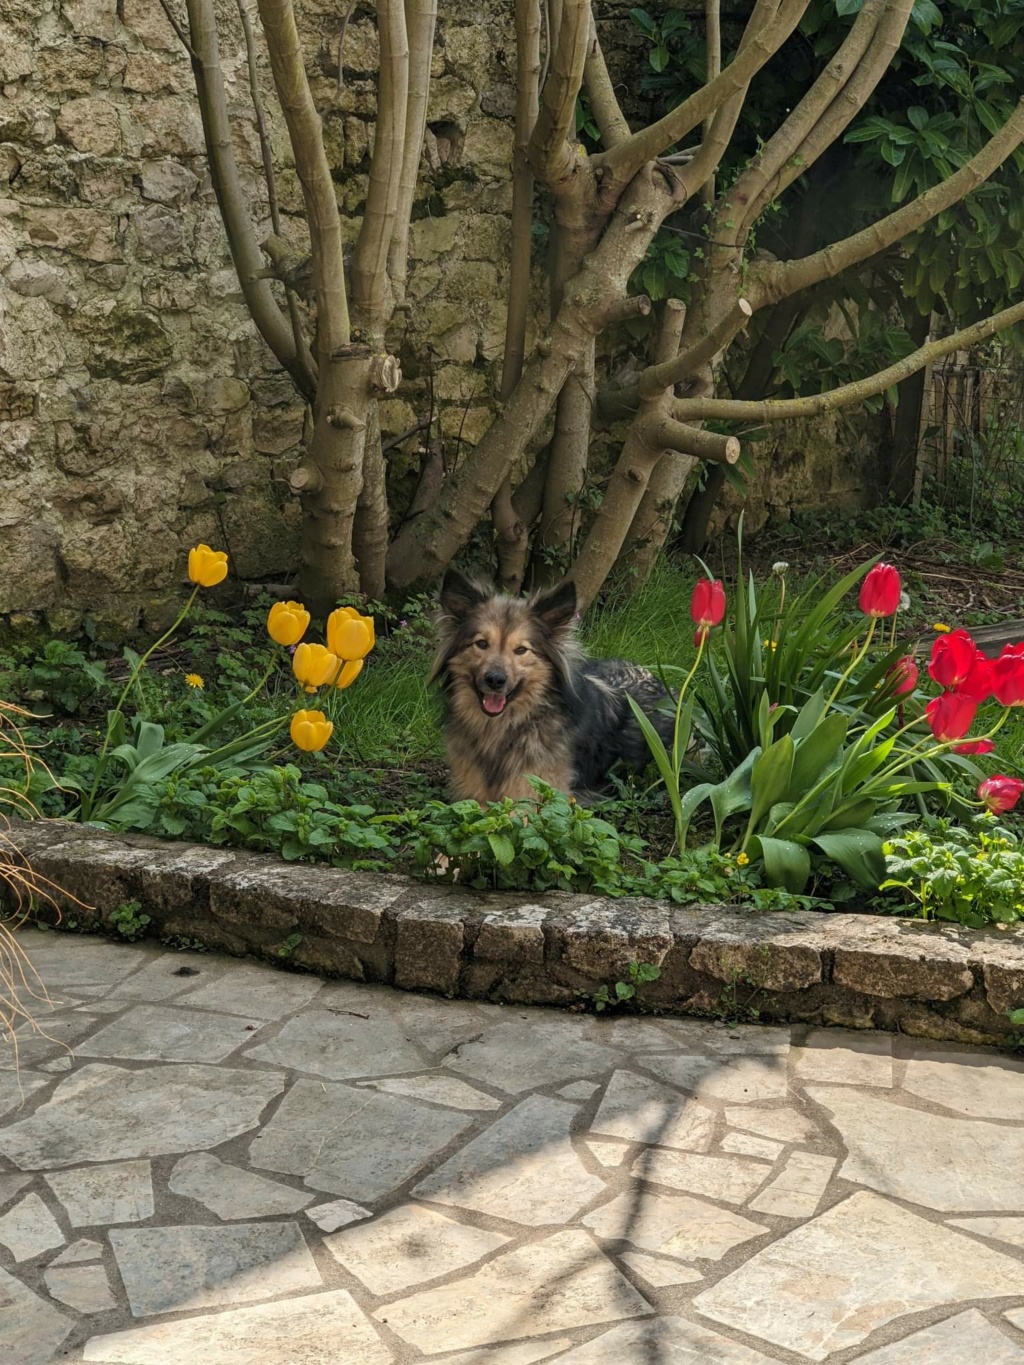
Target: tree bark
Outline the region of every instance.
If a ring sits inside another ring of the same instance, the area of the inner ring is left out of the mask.
[[[393,230],[389,254],[389,272],[396,304],[405,304],[408,272],[408,249],[412,210],[425,134],[437,13],[437,0],[405,0],[405,21],[409,53],[407,97],[404,144]]]

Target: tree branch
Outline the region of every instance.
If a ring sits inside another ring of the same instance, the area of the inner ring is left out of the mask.
[[[321,374],[333,351],[351,340],[340,220],[322,135],[321,122],[309,89],[291,0],[257,0],[274,78],[290,139],[296,170],[303,189],[311,247],[314,292],[317,304],[317,340]]]
[[[593,159],[595,170],[603,176],[602,193],[608,181],[618,188],[629,182],[643,164],[655,158],[707,119],[732,96],[745,88],[753,77],[781,47],[793,31],[807,7],[809,0],[782,0],[777,13],[751,40],[720,75],[690,96],[663,118],[634,134],[626,141]]]
[[[732,465],[738,461],[742,446],[737,438],[708,431],[676,420],[672,417],[665,415],[649,426],[647,439],[661,449],[671,449],[712,463]]]
[[[991,336],[1024,320],[1024,301],[946,337],[926,344],[880,372],[825,393],[792,399],[755,401],[703,398],[677,400],[674,405],[675,418],[683,421],[712,420],[755,422],[786,420],[806,417],[848,406],[881,393],[904,380],[928,364],[956,350],[969,349]]]
[[[534,180],[529,161],[529,145],[537,118],[540,63],[540,0],[515,0],[516,51],[516,87],[515,136],[512,195],[510,268],[504,352],[499,397],[503,403],[510,397],[522,375],[530,297]],[[518,515],[513,504],[511,474],[506,475],[490,508],[497,539],[498,583],[505,591],[517,591],[523,578],[528,544],[528,527]]]
[[[859,113],[892,63],[913,9],[913,0],[867,0],[840,48],[806,96],[775,133],[752,166],[745,171],[730,194],[728,216],[736,223],[731,232],[734,240],[742,240],[769,203],[809,169],[837,139]]]
[[[660,361],[644,370],[636,383],[603,394],[599,405],[602,416],[608,418],[622,416],[636,410],[642,398],[651,397],[680,382],[696,372],[716,356],[747,324],[754,311],[747,299],[739,298],[734,306],[706,335],[674,357]]]
[[[548,74],[543,87],[541,106],[529,145],[529,161],[539,179],[555,194],[572,181],[579,159],[575,136],[575,106],[582,83],[588,47],[590,15],[589,0],[562,0],[560,23]]]
[[[722,49],[720,0],[705,0],[706,77],[706,85],[710,83],[721,74],[722,64]],[[712,204],[715,197],[715,178],[712,174],[701,190],[700,199],[701,204]],[[711,115],[704,122],[702,143],[707,144],[711,139],[715,115]]]
[[[190,39],[189,48],[213,186],[236,272],[249,313],[264,340],[307,399],[312,399],[307,366],[302,363],[290,326],[275,299],[268,281],[260,276],[264,264],[247,207],[235,160],[212,0],[187,0]]]
[[[383,345],[383,333],[389,317],[388,300],[390,282],[387,267],[403,178],[409,87],[409,46],[403,0],[377,0],[377,19],[380,55],[377,101],[377,116],[367,198],[362,223],[353,250],[351,268],[353,304],[359,311],[361,325],[374,335],[374,344]]]
[[[246,0],[236,0],[245,44],[251,98],[258,132],[272,228],[275,236],[282,239],[281,222],[272,151],[263,101],[259,87],[255,40]],[[297,293],[286,282],[285,291],[289,317],[297,353],[306,370],[309,395],[316,393],[317,367],[306,341]]]
[[[409,49],[408,91],[404,144],[398,196],[389,255],[389,271],[396,301],[405,302],[408,271],[408,250],[412,205],[414,200],[425,133],[437,12],[437,0],[405,0],[405,16]]]
[[[764,271],[757,303],[776,302],[823,279],[831,278],[888,248],[969,194],[988,179],[1024,139],[1024,99],[1021,99],[1003,127],[978,153],[957,172],[890,215],[853,236],[802,259],[769,265]]]
[[[591,6],[589,20],[589,37],[584,72],[584,82],[590,101],[591,109],[605,148],[617,146],[631,135],[629,126],[617,99],[597,33],[596,24]]]

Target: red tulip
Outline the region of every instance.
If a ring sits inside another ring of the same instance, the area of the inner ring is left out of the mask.
[[[726,597],[724,587],[720,580],[705,579],[698,580],[694,587],[689,613],[699,629],[698,634],[705,634],[711,628],[718,625],[724,617],[726,605]]]
[[[955,692],[946,692],[929,702],[926,708],[926,716],[935,738],[942,742],[962,739],[967,733],[974,719],[977,705],[974,701]]]
[[[887,672],[886,676],[890,681],[893,695],[900,696],[913,692],[916,688],[919,676],[919,671],[915,661],[912,656],[903,656],[892,665]]]
[[[934,641],[928,671],[931,677],[945,688],[959,688],[967,678],[975,661],[978,652],[974,641],[966,630],[958,629],[948,634],[939,635]]]
[[[997,815],[1007,813],[1015,807],[1024,789],[1024,780],[1003,775],[996,775],[986,779],[979,784],[978,795],[990,812]]]
[[[954,745],[953,752],[966,755],[983,755],[993,752],[996,744],[990,739],[985,738]]]
[[[1024,642],[1013,645],[1007,645],[991,666],[991,691],[997,701],[1004,706],[1017,706],[1024,705]]]
[[[899,573],[894,566],[880,562],[872,568],[865,578],[860,588],[859,603],[861,611],[872,618],[888,617],[894,614],[899,606],[901,591],[901,582]]]
[[[967,675],[963,682],[958,685],[956,689],[960,694],[980,704],[989,698],[992,692],[992,663],[980,650],[976,650],[975,656]]]

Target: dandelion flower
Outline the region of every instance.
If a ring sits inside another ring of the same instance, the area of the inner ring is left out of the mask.
[[[185,682],[190,688],[200,690],[204,688],[204,680],[199,674],[193,673],[185,675]]]

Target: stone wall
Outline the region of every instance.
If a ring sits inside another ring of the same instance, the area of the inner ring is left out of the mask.
[[[282,574],[294,565],[298,508],[286,490],[303,435],[303,408],[254,329],[242,305],[211,189],[189,63],[157,0],[8,0],[0,18],[0,338],[0,616],[45,612],[52,628],[72,628],[86,611],[113,634],[136,625],[141,611],[152,626],[178,596],[187,546],[201,539],[229,548],[238,574],[253,581]],[[434,411],[450,456],[476,441],[488,423],[503,333],[513,89],[510,5],[450,0],[441,13],[425,153],[411,244],[411,309],[398,319],[393,338],[407,379],[383,414],[387,434],[405,432]],[[299,14],[347,228],[353,237],[365,192],[375,104],[375,36],[371,20],[358,10],[345,36],[344,80],[338,85],[339,6],[305,0]],[[259,235],[270,228],[236,5],[223,0],[220,29],[235,145]],[[302,248],[301,197],[281,127],[272,127],[286,235]],[[614,40],[625,48],[631,28],[624,12],[613,17]],[[816,470],[812,496],[834,497],[831,476]],[[793,458],[806,471],[802,441]]]
[[[188,59],[156,0],[11,0],[0,19],[0,532],[5,572],[0,583],[0,614],[46,610],[52,625],[70,624],[86,608],[115,629],[133,626],[142,607],[178,591],[186,548],[201,538],[230,548],[238,574],[251,580],[282,573],[294,563],[297,507],[285,490],[302,438],[304,412],[243,309],[210,185]],[[425,414],[430,377],[446,437],[472,442],[483,429],[504,322],[501,290],[508,236],[511,82],[506,63],[508,7],[457,0],[440,20],[427,148],[412,240],[412,309],[396,330],[408,381],[383,415],[390,432],[404,431]],[[344,84],[337,92],[337,49],[341,9],[311,1],[302,11],[306,50],[315,54],[313,75],[344,212],[355,215],[365,194],[375,95],[375,36],[370,19],[355,17],[347,29]],[[269,230],[259,171],[260,155],[237,13],[233,3],[221,9],[222,45],[236,148],[259,233]],[[273,130],[286,232],[302,246],[301,197],[280,127]]]

